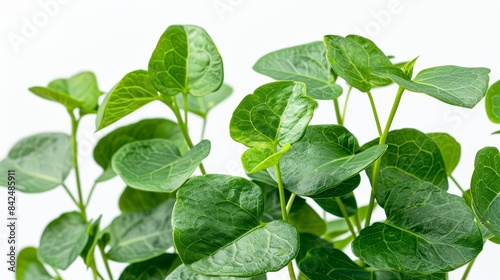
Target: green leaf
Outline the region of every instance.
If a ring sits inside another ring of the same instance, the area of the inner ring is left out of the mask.
[[[264,275],[253,277],[212,277],[199,274],[189,269],[186,265],[181,265],[175,269],[171,274],[169,274],[165,280],[187,280],[185,279],[194,280],[266,280],[266,276]]]
[[[99,216],[97,220],[93,223],[92,222],[91,227],[88,228],[88,236],[89,236],[86,244],[80,255],[83,259],[88,269],[93,263],[95,259],[94,254],[95,248],[98,242],[100,230],[100,225],[101,217],[103,216]]]
[[[419,72],[412,81],[399,69],[394,67],[384,67],[376,69],[375,74],[388,78],[407,90],[414,92],[423,93],[449,104],[467,108],[472,108],[485,96],[488,86],[490,69],[484,68],[467,68],[449,65],[447,66],[441,66],[425,69]]]
[[[33,93],[45,99],[57,102],[62,104],[70,111],[79,106],[83,111],[90,111],[97,108],[97,101],[101,92],[98,88],[96,77],[92,72],[83,72],[66,79],[58,79],[53,81],[46,87],[33,87],[28,89]]]
[[[450,176],[458,164],[461,154],[461,147],[459,143],[452,137],[446,133],[428,133],[427,135],[431,137],[435,141],[438,146],[445,164],[446,170],[447,175]]]
[[[90,225],[84,221],[79,213],[75,212],[70,212],[61,215],[60,217],[50,223],[49,224],[44,231],[40,240],[40,245],[38,251],[38,258],[44,263],[56,268],[64,270],[69,267],[84,249],[90,234],[88,232]]]
[[[0,173],[7,174],[9,170],[15,170],[16,184],[16,190],[29,193],[36,193],[48,191],[62,184],[69,173],[72,167],[71,145],[69,136],[62,133],[41,133],[24,138],[15,144],[8,153],[7,157],[0,162]],[[8,186],[7,176],[0,176],[0,186]]]
[[[154,258],[140,262],[129,265],[125,269],[121,274],[118,280],[165,280],[170,271],[174,270],[179,264],[176,260],[178,255],[173,254],[169,254],[165,253]]]
[[[475,213],[482,225],[488,229],[492,233],[498,237],[500,237],[500,155],[498,149],[494,147],[487,147],[480,150],[477,154],[475,160],[475,167],[471,182],[472,205]]]
[[[326,225],[324,220],[319,216],[317,212],[312,209],[306,202],[300,208],[295,211],[290,213],[288,217],[288,221],[295,226],[300,233],[308,233],[313,234],[317,236],[321,236],[325,233],[326,229]]]
[[[486,111],[489,119],[494,123],[500,123],[500,81],[498,81],[491,85],[487,91],[485,101]]]
[[[258,172],[250,174],[247,174],[252,180],[253,181],[261,182],[275,187],[276,188],[278,187],[277,183],[269,173],[268,170],[263,170]]]
[[[385,203],[385,199],[390,190],[397,187],[403,183],[417,181],[427,181],[444,190],[447,190],[448,184],[445,164],[441,155],[440,149],[434,140],[429,136],[417,130],[407,128],[388,132],[386,143],[388,146],[387,151],[381,158],[380,170],[378,178],[378,184],[376,196],[378,202],[383,208]],[[362,146],[361,150],[376,144],[380,141],[376,139]],[[366,172],[371,181],[372,169],[370,167]]]
[[[120,148],[114,155],[112,159],[112,165],[114,170],[123,180],[128,186],[145,191],[168,192],[173,192],[183,184],[196,169],[203,159],[207,157],[210,151],[210,143],[207,139],[202,141],[182,156],[176,144],[170,140],[158,139],[150,139],[129,143]]]
[[[50,275],[46,270],[42,263],[38,260],[37,253],[37,249],[33,247],[26,247],[21,250],[17,258],[15,280],[49,280],[53,279]]]
[[[122,213],[128,212],[148,210],[155,208],[167,200],[171,199],[175,199],[175,193],[155,192],[144,191],[135,189],[130,187],[126,187],[119,199],[119,207]]]
[[[246,150],[242,155],[242,163],[245,170],[248,174],[256,173],[257,172],[262,171],[277,164],[280,160],[283,155],[290,149],[291,145],[287,143],[276,153],[274,147],[266,146],[256,146]]]
[[[171,95],[176,95],[179,93],[190,94],[194,96],[202,96],[215,91],[221,86],[223,79],[223,66],[221,57],[214,43],[205,30],[200,27],[192,25],[172,25],[162,34],[149,62],[148,69],[149,76],[152,83],[162,94]]]
[[[218,104],[220,103],[230,96],[233,90],[230,86],[224,84],[216,91],[200,97],[197,97],[190,95],[187,96],[188,111],[193,113],[203,118],[207,118],[209,111]],[[181,109],[184,109],[183,96],[181,95],[177,95],[177,101]]]
[[[113,170],[111,164],[112,157],[123,145],[140,140],[146,140],[156,138],[163,139],[167,139],[175,142],[182,154],[187,151],[187,147],[181,131],[178,125],[170,120],[162,119],[145,119],[133,124],[121,127],[111,132],[99,140],[94,149],[93,155],[95,160],[104,170],[99,181],[104,181],[113,178],[116,174]]]
[[[313,200],[325,211],[338,217],[344,217],[341,210],[339,205],[334,197],[329,198],[317,198]],[[349,216],[354,215],[357,211],[357,203],[355,197],[353,193],[349,193],[340,197],[341,201],[342,201],[348,215]]]
[[[334,35],[328,35],[324,37],[324,42],[326,49],[327,58],[331,65],[334,72],[344,79],[350,85],[363,92],[369,92],[373,86],[381,86],[389,84],[390,80],[373,75],[371,70],[376,67],[391,66],[392,64],[389,59],[373,42],[366,38],[355,35],[349,35],[345,37]]]
[[[105,98],[101,105],[99,107],[96,118],[96,130],[99,130],[108,126],[152,101],[160,100],[160,98],[155,87],[149,82],[148,72],[144,70],[135,70],[125,75]]]
[[[333,244],[315,235],[307,233],[300,233],[300,249],[298,254],[296,258],[296,262],[299,263],[306,255],[309,250],[313,248],[323,248],[328,249],[333,248]]]
[[[264,201],[264,213],[261,221],[268,222],[278,220],[282,220],[282,216],[281,209],[279,193],[277,186],[267,184],[263,182],[257,181],[252,181],[260,187],[263,193]],[[291,207],[289,215],[293,214],[302,209],[306,202],[303,198],[297,196],[294,200],[292,207]],[[288,201],[291,195],[289,191],[285,190],[285,200]]]
[[[176,248],[183,263],[191,269],[199,273],[210,276],[232,276],[241,277],[256,276],[271,271],[276,271],[287,265],[298,254],[299,240],[297,229],[293,226],[283,221],[274,221],[266,224],[261,221],[264,211],[264,201],[263,194],[259,186],[243,178],[224,175],[206,175],[190,179],[177,193],[177,200],[173,212],[173,233]],[[265,240],[265,242],[256,242],[256,240]]]
[[[160,255],[172,246],[171,212],[175,201],[172,199],[165,202],[153,209],[149,210],[124,213],[117,217],[113,221],[106,230],[109,234],[110,238],[109,242],[110,248],[107,253],[107,257],[112,260],[119,262],[140,262]]]
[[[257,72],[270,77],[276,80],[292,80],[305,83],[308,90],[308,95],[316,99],[327,100],[331,100],[340,96],[342,92],[342,88],[335,83],[335,78],[332,74],[330,65],[325,56],[326,50],[323,42],[315,42],[311,43],[287,48],[272,52],[260,58],[252,68]]]
[[[312,98],[306,95],[306,89],[304,84],[291,81],[279,81],[263,85],[256,89],[253,94],[247,95],[240,103],[233,113],[230,124],[230,135],[236,141],[249,147],[269,145],[270,142],[275,147],[277,143],[281,146],[287,143],[293,144],[301,138],[305,131],[312,117],[316,103]]]
[[[479,229],[474,220],[474,215],[462,198],[448,193],[428,182],[416,181],[400,185],[389,192],[385,205],[387,220],[383,223],[377,222],[361,231],[358,237],[353,241],[352,248],[355,255],[371,266],[381,269],[393,269],[412,276],[427,275],[438,272],[445,272],[453,270],[467,263],[478,255],[483,246],[483,240]]]
[[[316,125],[314,126],[309,126],[305,135],[300,141],[294,144],[290,150],[281,158],[281,164],[282,176],[285,188],[292,192],[302,196],[328,197],[335,196],[341,196],[350,193],[353,189],[357,187],[357,184],[341,184],[349,179],[353,180],[358,174],[369,166],[381,156],[388,147],[385,145],[378,145],[359,153],[355,153],[355,148],[357,145],[356,139],[345,127],[336,125]]]

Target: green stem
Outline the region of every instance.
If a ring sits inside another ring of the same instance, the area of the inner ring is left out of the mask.
[[[93,193],[98,183],[99,182],[95,181],[88,195],[86,200],[85,207],[87,207],[88,206],[91,199]]]
[[[359,232],[360,232],[362,228],[359,216],[359,212],[356,212],[355,216],[354,214],[354,219],[356,227],[358,231]]]
[[[202,128],[201,135],[201,139],[204,139],[205,133],[206,132],[207,120],[205,116],[203,119]]]
[[[80,206],[76,200],[74,196],[70,191],[66,184],[64,183],[62,183],[62,185],[65,190],[77,207],[80,208]]]
[[[465,271],[461,279],[464,280],[466,280],[476,259],[476,258],[469,262],[469,264],[467,266]]]
[[[465,191],[458,182],[452,175],[449,176],[450,178],[459,189],[462,193],[462,195]]]
[[[379,136],[382,134],[382,131],[378,115],[376,107],[374,101],[373,97],[370,91],[368,91],[367,94],[369,98],[370,103],[373,113],[377,128],[377,129]]]
[[[80,121],[76,119],[73,113],[73,112],[68,110],[69,114],[70,114],[72,127],[71,134],[72,154],[73,166],[75,170],[76,183],[78,192],[78,196],[79,202],[78,202],[81,213],[85,221],[87,221],[86,209],[84,204],[83,202],[83,198],[81,184],[79,169],[78,160],[77,155],[78,157],[77,146],[77,142],[76,138],[78,126]]]
[[[287,215],[289,214],[292,207],[292,205],[294,201],[295,197],[296,199],[296,194],[294,193],[292,193],[290,197],[286,206],[286,209]]]
[[[291,280],[296,280],[296,278],[292,262],[290,262],[289,264],[288,262],[287,269],[288,267],[289,276]]]
[[[107,273],[110,280],[113,280],[113,276],[110,269],[108,260],[104,251],[104,246],[98,246],[104,263],[106,270]]]
[[[340,197],[335,197],[335,199],[342,213],[350,231],[353,238],[354,240],[356,237],[356,233],[354,229],[353,225],[349,217],[345,207]]]
[[[348,101],[352,90],[352,86],[349,86],[344,103],[344,105],[342,113],[342,119],[345,124],[345,118],[347,107]]]
[[[375,161],[373,166],[372,177],[372,191],[370,197],[368,209],[367,216],[365,223],[365,227],[369,227],[371,220],[371,216],[374,209],[375,201],[375,195],[377,192],[378,179],[381,161],[381,157]],[[379,140],[379,144],[381,145],[385,144],[391,126],[401,100],[405,88],[399,87],[390,113],[384,130]]]
[[[339,125],[343,125],[343,121],[340,110],[338,99],[335,99],[333,100],[334,104],[334,108],[336,116],[337,122]]]
[[[187,129],[188,126],[188,95],[187,93],[183,93],[183,102],[184,120],[184,124]]]

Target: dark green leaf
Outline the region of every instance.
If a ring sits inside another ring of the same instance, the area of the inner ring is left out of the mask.
[[[381,269],[393,269],[412,276],[427,275],[438,272],[445,272],[453,270],[465,264],[476,257],[483,248],[483,240],[480,231],[474,220],[474,216],[462,198],[448,193],[430,183],[421,181],[415,181],[400,185],[389,192],[385,205],[387,220],[383,223],[377,222],[361,231],[359,235],[353,242],[352,246],[354,254],[371,266]]]
[[[170,140],[160,139],[150,139],[129,143],[120,148],[114,155],[112,159],[113,170],[119,175],[128,186],[138,189],[147,191],[168,192],[173,192],[183,184],[196,169],[203,159],[207,157],[210,151],[210,142],[207,140],[203,140],[182,156],[176,144]]]
[[[170,274],[168,276],[165,280],[188,280],[186,279],[193,280],[266,280],[266,276],[264,275],[253,277],[212,277],[199,274],[191,270],[184,265],[181,265],[178,267]]]
[[[122,212],[130,212],[148,210],[155,208],[164,202],[169,199],[175,199],[175,193],[155,192],[151,192],[139,190],[130,187],[126,187],[119,199],[119,207]]]
[[[324,220],[320,217],[315,210],[305,202],[300,208],[295,211],[290,213],[288,217],[288,221],[292,224],[298,229],[299,233],[308,233],[313,234],[317,236],[321,236],[325,233],[326,229],[326,225]]]
[[[172,254],[167,254],[165,253],[154,258],[141,262],[132,264],[126,267],[120,276],[118,280],[165,280],[170,271],[176,268],[180,264],[176,260],[178,255]]]
[[[298,254],[299,240],[297,229],[288,223],[281,221],[275,221],[265,224],[261,220],[264,210],[264,198],[260,187],[245,179],[226,175],[206,175],[190,179],[177,193],[177,200],[173,212],[173,227],[175,246],[183,263],[193,270],[208,276],[236,276],[241,277],[256,276],[271,271],[276,271],[287,265]],[[265,240],[265,242],[256,242],[256,240]]]
[[[86,244],[80,255],[83,259],[87,267],[89,267],[93,264],[95,259],[94,256],[95,247],[97,246],[98,241],[99,237],[101,216],[99,216],[99,217],[88,229],[88,236],[89,236]]]
[[[341,95],[342,89],[339,85],[335,84],[335,78],[332,74],[330,65],[325,57],[326,51],[323,42],[314,42],[308,44],[296,46],[272,52],[259,59],[252,68],[257,72],[265,75],[277,80],[292,80],[305,83],[308,90],[308,95],[316,99],[327,100],[335,99]]]
[[[338,203],[337,204],[336,198],[317,198],[313,200],[323,209],[327,212],[334,215],[338,217],[344,217]],[[340,197],[341,201],[342,201],[348,215],[349,216],[354,215],[357,211],[357,203],[355,197],[353,193],[350,193]]]
[[[246,150],[242,155],[241,160],[244,168],[248,175],[250,174],[265,170],[270,167],[276,165],[280,160],[283,155],[290,149],[291,145],[287,143],[276,153],[274,147],[266,146],[256,146]]]
[[[446,170],[447,175],[450,176],[458,164],[461,154],[461,147],[459,143],[452,137],[446,133],[428,133],[427,135],[431,137],[435,141],[438,146],[445,164]]]
[[[62,215],[47,226],[42,235],[38,252],[38,258],[44,263],[56,268],[64,270],[70,266],[83,250],[89,237],[89,232],[90,225],[84,221],[79,213],[75,212],[62,214]]]
[[[277,187],[277,183],[269,173],[267,170],[263,170],[255,173],[250,174],[246,174],[254,181],[265,183],[265,184]]]
[[[37,253],[37,249],[33,247],[26,247],[21,250],[17,258],[15,280],[49,280],[53,279],[46,270],[42,263],[38,260]]]
[[[296,262],[299,263],[306,255],[309,250],[313,248],[323,248],[328,249],[333,248],[333,244],[315,235],[307,233],[300,233],[300,249],[298,254],[296,258]]]
[[[196,96],[202,96],[215,91],[221,86],[223,79],[223,66],[221,57],[214,43],[205,30],[200,27],[192,25],[172,25],[162,34],[156,47],[152,54],[148,67],[149,76],[152,83],[162,94],[171,95],[176,95],[179,93],[190,94]]]
[[[224,84],[216,91],[200,97],[196,97],[188,94],[188,111],[193,113],[203,118],[206,118],[209,111],[218,104],[220,103],[230,96],[233,90],[230,86]],[[183,101],[183,95],[177,95],[177,101],[181,109],[184,108]]]
[[[489,119],[493,122],[496,123],[500,123],[500,81],[498,81],[493,84],[490,87],[487,92],[485,100],[486,111]]]
[[[262,182],[258,181],[254,181],[261,189],[263,193],[264,201],[264,213],[262,219],[265,222],[269,222],[282,219],[281,207],[280,203],[279,192],[277,186],[272,185]],[[306,203],[304,199],[297,196],[294,201],[289,214],[293,214],[303,208]],[[285,199],[287,202],[292,194],[285,189]]]

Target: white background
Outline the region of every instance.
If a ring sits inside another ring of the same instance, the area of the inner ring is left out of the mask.
[[[243,96],[270,79],[252,71],[252,67],[258,58],[273,50],[319,40],[326,34],[345,35],[355,33],[371,38],[387,54],[396,55],[396,61],[410,60],[420,54],[415,71],[432,66],[451,64],[470,67],[483,66],[491,69],[491,83],[500,78],[500,40],[498,36],[498,18],[500,7],[499,1],[406,1],[402,0],[340,1],[259,0],[137,1],[126,0],[102,1],[51,0],[25,1],[0,1],[0,91],[0,158],[5,157],[9,150],[19,139],[35,133],[50,131],[70,132],[70,123],[63,106],[36,97],[26,89],[32,85],[45,85],[53,79],[70,76],[82,70],[90,70],[96,72],[100,88],[106,92],[129,71],[146,68],[150,55],[163,31],[171,24],[195,24],[204,27],[216,43],[224,59],[225,81],[234,87],[234,95],[210,115],[206,137],[212,141],[212,151],[205,164],[209,173],[243,174],[239,159],[244,148],[230,139],[227,126],[232,112]],[[499,136],[489,135],[500,127],[488,122],[482,101],[472,110],[451,107],[423,94],[407,93],[403,98],[392,128],[413,127],[425,132],[445,131],[451,134],[463,145],[462,159],[453,175],[468,189],[472,172],[475,153],[484,146],[498,145]],[[44,227],[62,212],[76,210],[61,187],[42,194],[18,194],[18,247],[37,246]],[[101,136],[115,128],[148,117],[174,117],[167,108],[159,104],[150,104],[102,132],[94,134],[94,116],[84,117],[78,136],[80,140],[79,155],[85,193],[101,171],[92,158],[92,147]],[[346,124],[362,144],[376,137],[376,131],[366,95],[354,91],[347,113]],[[90,217],[94,218],[103,213],[103,225],[107,225],[118,213],[117,200],[124,185],[118,178],[98,186],[88,210]],[[493,279],[499,275],[500,247],[488,242],[473,268],[468,279]],[[391,87],[373,92],[382,122],[386,120],[396,89]],[[331,102],[320,102],[312,123],[331,123],[335,121]],[[6,231],[2,221],[0,225],[0,279],[13,279],[5,267]],[[79,258],[63,275],[67,279],[91,279]],[[359,205],[366,204],[369,191],[364,177],[362,186],[356,190]],[[0,188],[0,219],[5,222],[6,204],[6,188]],[[192,135],[198,140],[201,121],[193,116],[190,122]],[[113,263],[111,267],[116,278],[124,265]],[[450,273],[450,279],[460,279],[463,269]],[[287,273],[273,273],[271,279],[283,279]],[[72,173],[66,181],[74,188],[74,179]],[[41,3],[53,3],[48,11]],[[450,192],[457,193],[455,186],[450,183]],[[36,28],[27,30],[31,23]],[[384,219],[379,212],[377,218]]]

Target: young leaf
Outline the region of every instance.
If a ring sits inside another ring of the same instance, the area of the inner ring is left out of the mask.
[[[288,217],[288,221],[296,227],[299,233],[306,233],[313,234],[317,236],[321,236],[325,233],[326,229],[326,225],[324,220],[319,216],[317,212],[313,209],[306,202],[300,208],[290,213]]]
[[[218,104],[220,103],[230,96],[233,90],[230,86],[224,84],[216,91],[200,97],[197,97],[190,95],[187,96],[188,111],[193,113],[205,119],[206,119],[209,111]],[[184,109],[183,96],[181,95],[177,95],[177,101],[181,109]]]
[[[177,193],[177,200],[173,212],[173,231],[175,246],[183,263],[191,269],[199,273],[210,276],[231,276],[244,277],[260,275],[270,271],[277,271],[286,265],[297,255],[299,243],[297,228],[283,221],[275,221],[265,224],[261,220],[264,210],[264,199],[260,187],[245,179],[226,175],[206,175],[190,179]],[[256,242],[256,240],[267,240],[264,242]]]
[[[163,203],[154,209],[143,211],[124,213],[117,217],[113,221],[105,231],[109,234],[110,238],[109,242],[110,248],[107,253],[107,257],[112,260],[119,262],[137,262],[147,260],[162,254],[172,245],[171,213],[175,200],[171,199]]]
[[[461,151],[461,147],[459,143],[452,137],[446,133],[428,133],[427,135],[431,137],[435,141],[438,146],[445,164],[446,170],[447,175],[450,176],[458,164],[460,159]]]
[[[129,212],[148,210],[155,208],[164,202],[169,199],[175,199],[175,193],[155,192],[144,191],[135,189],[130,187],[126,187],[119,199],[119,207],[122,213]]]
[[[330,198],[315,198],[314,201],[325,211],[338,217],[344,217],[339,205],[334,197]],[[354,215],[357,211],[357,203],[354,195],[352,192],[347,194],[340,197],[341,201],[342,201],[348,215],[349,216]]]
[[[486,111],[489,119],[494,123],[500,123],[500,81],[498,81],[493,84],[490,87],[487,91],[487,92],[485,100]]]
[[[256,146],[246,150],[242,155],[241,161],[246,172],[250,174],[262,171],[277,164],[280,160],[283,155],[290,149],[291,145],[287,143],[277,152],[275,152],[273,147],[265,146]]]
[[[150,83],[147,71],[143,70],[135,70],[125,75],[105,98],[101,105],[99,107],[96,118],[96,130],[99,130],[108,126],[152,101],[160,100],[160,98],[155,87]]]
[[[188,268],[186,265],[182,264],[176,268],[173,272],[169,274],[165,280],[187,280],[185,279],[194,280],[266,280],[266,276],[264,275],[253,277],[212,277],[199,274]]]
[[[263,85],[256,89],[253,94],[247,95],[240,103],[233,113],[230,124],[230,135],[236,141],[250,147],[272,144],[274,147],[278,143],[281,147],[286,143],[292,144],[298,141],[304,133],[312,117],[316,103],[312,98],[306,95],[305,84],[291,81],[279,81]]]
[[[174,254],[169,254],[165,253],[156,257],[142,262],[134,263],[126,267],[125,269],[121,274],[118,280],[165,280],[168,274],[176,268],[180,263],[176,261],[178,256]]]
[[[388,146],[387,151],[381,158],[380,170],[379,172],[376,197],[379,204],[384,207],[386,195],[393,189],[406,182],[419,181],[427,181],[432,183],[441,189],[447,190],[448,184],[445,164],[441,155],[440,149],[434,140],[427,135],[417,130],[407,128],[389,132],[386,142]],[[361,151],[379,142],[380,141],[377,138],[361,147]],[[371,181],[372,179],[372,168],[368,168],[366,172]]]
[[[191,149],[186,154],[181,155],[176,144],[170,140],[158,139],[151,139],[149,140],[137,141],[125,145],[116,152],[112,159],[112,165],[114,170],[123,180],[128,186],[145,191],[168,192],[173,192],[183,184],[196,169],[203,159],[207,157],[210,151],[210,143],[207,139],[202,141]]]
[[[146,140],[156,138],[163,139],[167,139],[175,142],[182,154],[187,151],[187,147],[181,131],[178,125],[170,120],[162,119],[145,119],[133,124],[118,128],[99,140],[94,149],[93,155],[95,160],[104,170],[103,174],[100,176],[99,181],[104,181],[112,178],[117,175],[113,170],[111,164],[112,156],[123,146],[128,143],[140,140]]]
[[[6,158],[0,161],[0,173],[7,174],[8,170],[15,170],[16,182],[16,189],[23,192],[32,193],[44,192],[52,189],[62,184],[72,168],[72,162],[70,137],[62,133],[42,133],[27,137],[21,140],[14,145],[9,152]],[[8,186],[6,176],[0,176],[0,186]]]
[[[42,263],[38,260],[37,253],[37,249],[33,247],[26,247],[20,251],[17,259],[15,280],[49,280],[53,279],[50,275],[46,270]]]
[[[103,216],[99,216],[99,217],[95,222],[90,225],[92,226],[88,228],[88,236],[89,236],[86,244],[80,255],[83,259],[87,267],[91,266],[94,260],[94,254],[95,248],[98,242],[100,230],[100,225],[101,217]]]
[[[332,74],[330,65],[325,56],[326,52],[323,42],[315,42],[307,44],[296,46],[272,52],[260,58],[252,68],[257,72],[277,80],[292,80],[305,83],[308,90],[308,95],[316,99],[325,100],[331,100],[340,96],[342,92],[342,88],[335,83],[335,78]]]
[[[76,212],[70,212],[61,215],[60,217],[50,223],[49,224],[44,231],[40,240],[40,245],[38,251],[38,258],[43,262],[55,268],[64,270],[70,266],[83,250],[89,237],[88,229],[91,226],[85,222],[80,214]]]
[[[471,182],[472,205],[475,213],[482,225],[488,229],[492,233],[500,238],[500,155],[498,149],[494,147],[487,147],[482,149],[477,153],[475,161],[475,167]]]
[[[163,94],[170,95],[176,95],[179,93],[190,94],[194,96],[202,96],[215,91],[221,86],[223,79],[223,66],[221,57],[214,43],[205,30],[200,27],[192,25],[172,25],[162,34],[156,47],[152,54],[148,67],[149,78],[156,89]]]
[[[474,220],[474,216],[462,198],[448,193],[428,182],[415,181],[401,184],[389,192],[385,205],[387,220],[383,223],[377,222],[362,230],[357,238],[353,241],[352,248],[355,255],[371,266],[381,269],[393,269],[412,276],[427,275],[438,272],[445,272],[450,271],[463,265],[476,257],[483,248],[483,240],[480,231]]]
[[[378,145],[359,153],[355,154],[356,140],[352,134],[343,126],[331,125],[317,125],[313,126],[309,126],[303,138],[298,142],[293,145],[289,152],[282,157],[281,162],[282,176],[285,188],[294,193],[304,196],[326,197],[337,196],[341,196],[350,193],[357,185],[350,184],[346,185],[342,183],[354,177],[369,166],[381,156],[388,147],[385,145]]]

